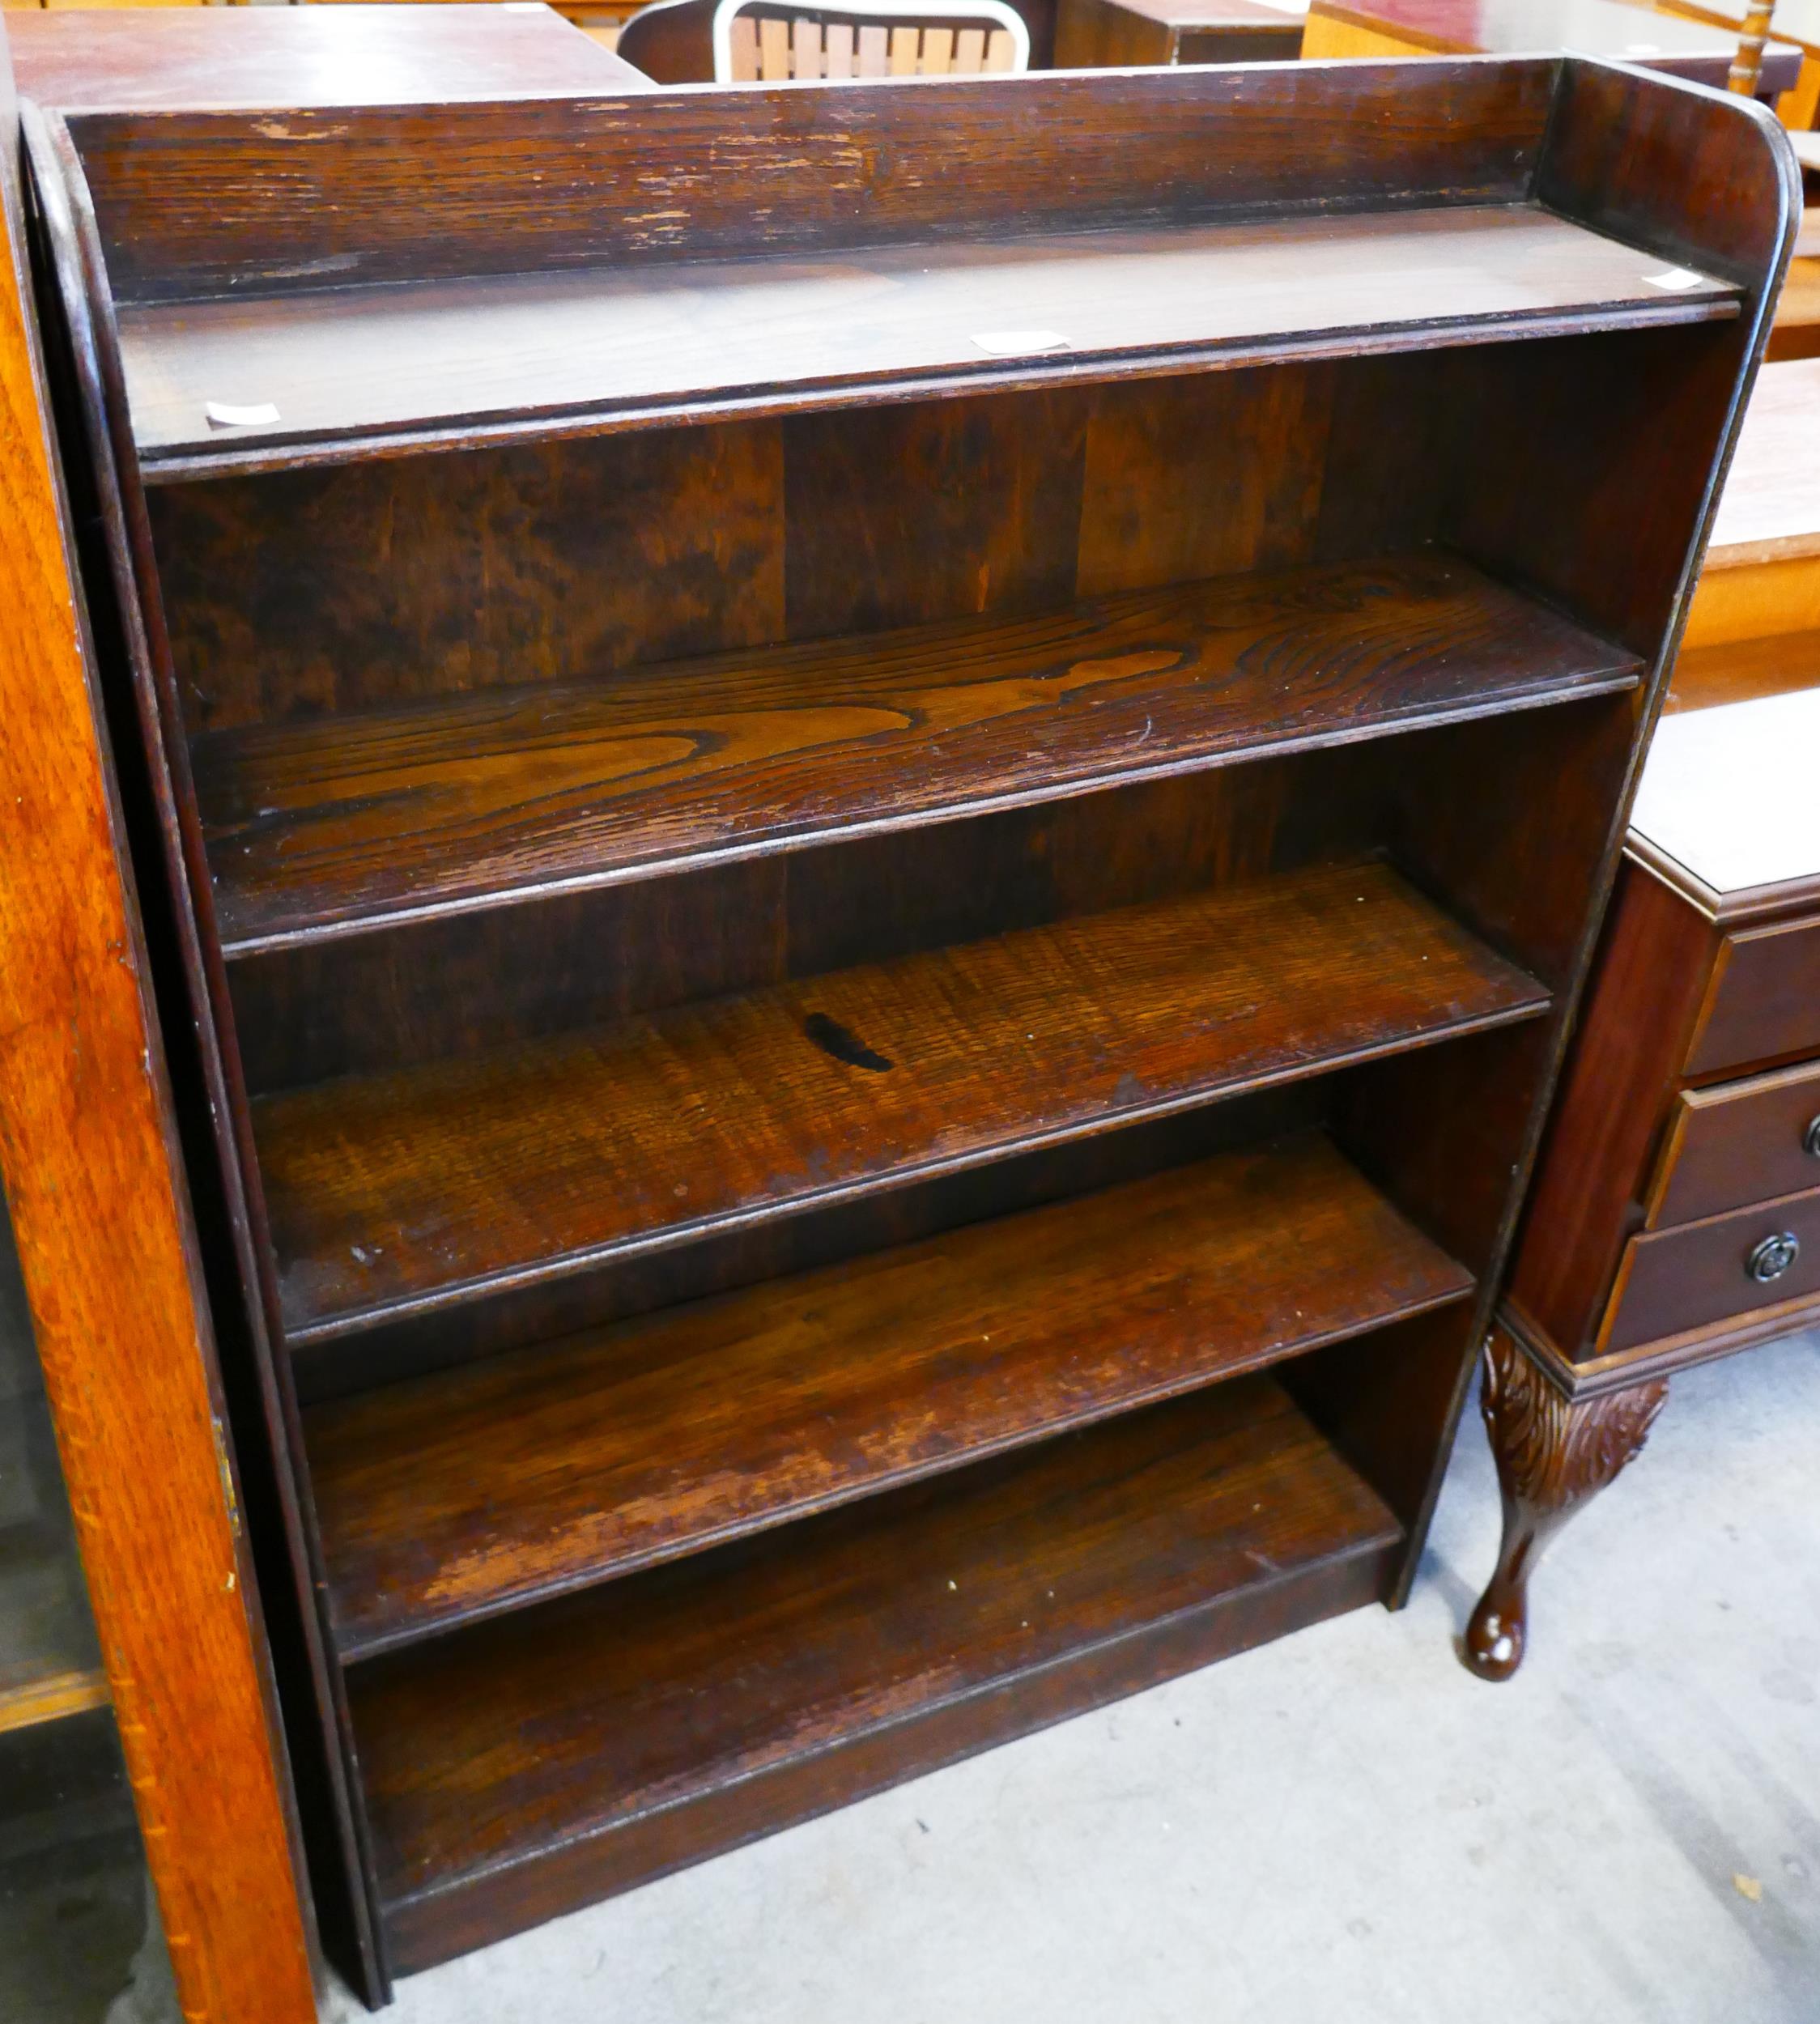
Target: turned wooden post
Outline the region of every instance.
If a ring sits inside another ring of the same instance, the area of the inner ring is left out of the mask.
[[[1764,53],[1775,11],[1775,0],[1769,0],[1769,4],[1753,4],[1747,8],[1741,31],[1737,50],[1728,75],[1728,90],[1740,96],[1755,96],[1759,83]]]
[[[1577,1401],[1571,1400],[1526,1356],[1512,1336],[1500,1328],[1488,1338],[1484,1353],[1482,1410],[1497,1465],[1503,1504],[1503,1533],[1498,1564],[1469,1624],[1463,1651],[1466,1664],[1480,1677],[1497,1682],[1510,1678],[1520,1665],[1527,1640],[1527,1580],[1546,1546],[1575,1512],[1615,1478],[1641,1449],[1669,1392],[1666,1380],[1656,1380]]]

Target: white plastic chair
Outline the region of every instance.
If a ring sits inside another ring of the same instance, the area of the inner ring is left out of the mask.
[[[807,81],[818,79],[887,79],[907,76],[1023,72],[1030,67],[1030,33],[1022,17],[1003,0],[818,0],[797,8],[778,0],[719,0],[712,24],[714,74],[717,83]]]

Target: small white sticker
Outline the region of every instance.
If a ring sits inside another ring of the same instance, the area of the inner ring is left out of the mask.
[[[1646,284],[1666,291],[1677,291],[1700,284],[1703,278],[1694,271],[1679,268],[1674,268],[1644,277]]]
[[[989,355],[1009,356],[1072,349],[1071,341],[1061,333],[1049,330],[1011,330],[975,334],[973,342]]]
[[[222,427],[257,427],[274,424],[280,419],[279,409],[274,404],[239,405],[211,402],[206,404],[205,411],[207,420],[212,424]]]

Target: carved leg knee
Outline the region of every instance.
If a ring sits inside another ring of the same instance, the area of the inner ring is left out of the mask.
[[[1498,1682],[1511,1678],[1521,1663],[1526,1640],[1527,1580],[1550,1541],[1576,1509],[1611,1482],[1639,1452],[1668,1393],[1665,1380],[1571,1401],[1533,1363],[1507,1332],[1499,1328],[1486,1341],[1481,1407],[1497,1465],[1503,1503],[1503,1539],[1497,1567],[1467,1626],[1464,1655],[1469,1668],[1482,1678]]]

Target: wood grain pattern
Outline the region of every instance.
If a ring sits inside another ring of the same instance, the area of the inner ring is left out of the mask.
[[[1625,1252],[1597,1346],[1602,1356],[1741,1316],[1765,1305],[1812,1300],[1820,1291],[1820,1187],[1797,1194],[1752,1205],[1720,1215],[1632,1237]],[[1796,1238],[1800,1254],[1784,1274],[1767,1283],[1754,1278],[1746,1266],[1754,1249],[1762,1239],[1785,1232]]]
[[[1723,938],[1714,964],[1712,984],[1686,1057],[1684,1073],[1690,1076],[1710,1075],[1797,1055],[1820,1052],[1820,917],[1809,917],[1733,933]]]
[[[1548,994],[1448,921],[1382,865],[1327,868],[848,971],[495,1055],[265,1099],[253,1108],[288,1337],[297,1342],[419,1306],[795,1210],[1410,1046],[1537,1015]]]
[[[1451,558],[1420,554],[1384,563],[1196,585],[1086,604],[1053,617],[962,623],[733,656],[568,688],[483,694],[404,712],[347,716],[198,741],[193,761],[224,941],[231,955],[323,928],[520,891],[674,868],[1018,801],[1264,749],[1312,746],[1635,683],[1637,662]]]
[[[1701,1003],[1716,939],[1712,925],[1639,865],[1625,861],[1572,1056],[1553,1109],[1510,1284],[1522,1308],[1570,1358],[1591,1350],[1626,1236],[1639,1217],[1665,1107],[1672,1098]]]
[[[279,1367],[323,1399],[559,1342],[697,1299],[787,1299],[785,1274],[886,1271],[881,1251],[1115,1188],[1323,1124],[1383,1198],[1478,1270],[1474,1295],[1276,1366],[1306,1419],[1282,1422],[1281,1512],[1202,1442],[1180,1480],[1140,1461],[1150,1427],[1278,1419],[1254,1376],[894,1489],[350,1665],[323,1689],[376,1826],[371,1867],[393,1965],[416,1966],[1334,1608],[1406,1593],[1619,839],[1621,810],[1792,232],[1792,162],[1754,104],[1571,58],[958,81],[895,91],[752,88],[596,104],[48,121],[35,142],[92,417],[128,505],[111,529],[176,877],[204,929],[192,966],[194,1029],[272,1092],[213,1090]],[[1268,749],[1286,696],[1259,689],[1246,766],[1222,765],[902,826],[610,886],[548,889],[221,959],[187,735],[306,717],[312,656],[333,673],[323,715],[357,714],[473,695],[473,671],[519,627],[573,679],[898,623],[1027,624],[1087,594],[1167,598],[1184,577],[1352,563],[1436,541],[1649,666],[1648,689],[1584,693],[1328,750]],[[380,432],[295,444],[228,437],[159,459],[157,545],[148,536],[118,356],[117,304],[131,322],[219,321],[339,363],[317,386]],[[661,498],[622,593],[632,622],[606,663],[583,644],[619,597],[563,493],[610,502],[605,437],[713,429],[736,413],[766,444],[727,504],[725,583],[712,544],[721,510]],[[283,529],[282,473],[338,461],[398,466],[336,538]],[[411,578],[396,598],[356,587],[359,624],[328,655],[305,597],[236,616],[241,574],[339,593],[368,551]],[[436,487],[563,436],[548,485],[527,466],[483,499],[497,528],[478,569]],[[570,341],[619,321],[644,330],[650,397],[613,410],[560,406],[610,355]],[[1029,1666],[986,1651],[1037,1622],[1018,1585],[1060,1558],[1100,1568]],[[896,1582],[954,1537],[955,1595],[993,1567],[991,1621],[971,1640]],[[994,303],[1013,330],[1048,320],[1071,350],[977,344]],[[723,597],[755,636],[661,647],[673,616],[714,627]],[[1016,1538],[980,1524],[980,1503],[1015,1478]],[[257,474],[245,522],[192,501]],[[1568,301],[1582,256],[1623,298]],[[1722,285],[1653,287],[1678,266]]]
[[[813,1812],[955,1753],[925,1741],[921,1725],[1045,1668],[1061,1673],[1060,1705],[1044,1694],[996,1715],[987,1733],[1010,1734],[1196,1661],[1167,1656],[1170,1627],[1253,1589],[1286,1595],[1331,1562],[1359,1558],[1367,1585],[1401,1529],[1267,1378],[1250,1380],[794,1529],[789,1540],[704,1557],[358,1669],[352,1677],[356,1732],[371,1781],[384,1902],[402,1958],[436,1958],[437,1901],[479,1882],[523,1924],[556,1907],[522,1908],[540,1863],[590,1849],[592,1896],[624,1861],[661,1869],[650,1847],[622,1856],[615,1840],[674,1844],[689,1835],[688,1809],[817,1759],[812,1788],[789,1813]],[[1117,1653],[1119,1687],[1092,1678],[1095,1657]],[[889,1758],[870,1768],[863,1745],[890,1735]],[[1069,1665],[1085,1665],[1091,1685],[1068,1692]],[[755,1831],[749,1811],[721,1844]]]
[[[1308,71],[1287,91],[1265,70],[929,81],[912,93],[776,88],[647,96],[636,103],[546,101],[531,116],[514,105],[291,113],[281,121],[234,114],[83,115],[71,122],[117,301],[174,300],[236,290],[507,273],[929,240],[945,242],[1296,207],[1521,202],[1529,195],[1560,68],[1553,60],[1496,65],[1437,62],[1413,73]],[[565,168],[525,205],[521,171],[559,157]],[[1108,148],[1108,131],[1129,125],[1142,146]],[[1024,145],[1007,151],[1003,135],[1014,123]]]
[[[682,1307],[555,1347],[315,1410],[306,1428],[342,1654],[355,1660],[460,1622],[631,1571],[1239,1374],[1465,1297],[1473,1282],[1318,1139],[1225,1158],[699,1306]]]
[[[1056,14],[1054,63],[1057,69],[1151,65],[1294,61],[1301,52],[1304,23],[1293,14],[1250,0],[1060,0]]]
[[[785,636],[784,455],[776,427],[763,423],[660,432],[592,443],[511,446],[470,457],[376,463],[159,490],[148,499],[186,725],[197,731],[381,708],[488,687],[574,681],[606,669],[763,644]]]
[[[316,2013],[283,1762],[245,1544],[237,1533],[210,1336],[117,807],[105,765],[57,474],[47,437],[17,173],[19,153],[11,70],[0,29],[0,703],[9,729],[0,752],[0,790],[10,814],[0,872],[0,1165],[114,1708],[181,2002],[197,2024],[306,2024]],[[146,1467],[147,1429],[156,1429],[157,1467]]]
[[[757,260],[421,283],[321,293],[121,307],[119,328],[134,439],[149,478],[281,451],[347,456],[356,444],[548,422],[602,430],[678,411],[749,407],[760,384],[759,407],[831,406],[867,389],[963,388],[1007,371],[994,332],[1054,331],[1061,346],[1032,348],[1014,371],[1031,384],[1224,358],[1237,362],[1290,349],[1298,338],[1390,350],[1458,340],[1474,331],[1519,334],[1735,318],[1737,294],[1726,282],[1703,276],[1667,292],[1650,283],[1659,262],[1541,210],[1516,206],[1020,236],[1006,243],[850,247],[836,259]],[[275,419],[222,429],[208,420],[209,404],[276,410]]]
[[[1680,1224],[1820,1184],[1820,1064],[1809,1064],[1705,1089],[1682,1091],[1676,1099],[1664,1151],[1647,1205],[1647,1227],[1652,1229]]]

